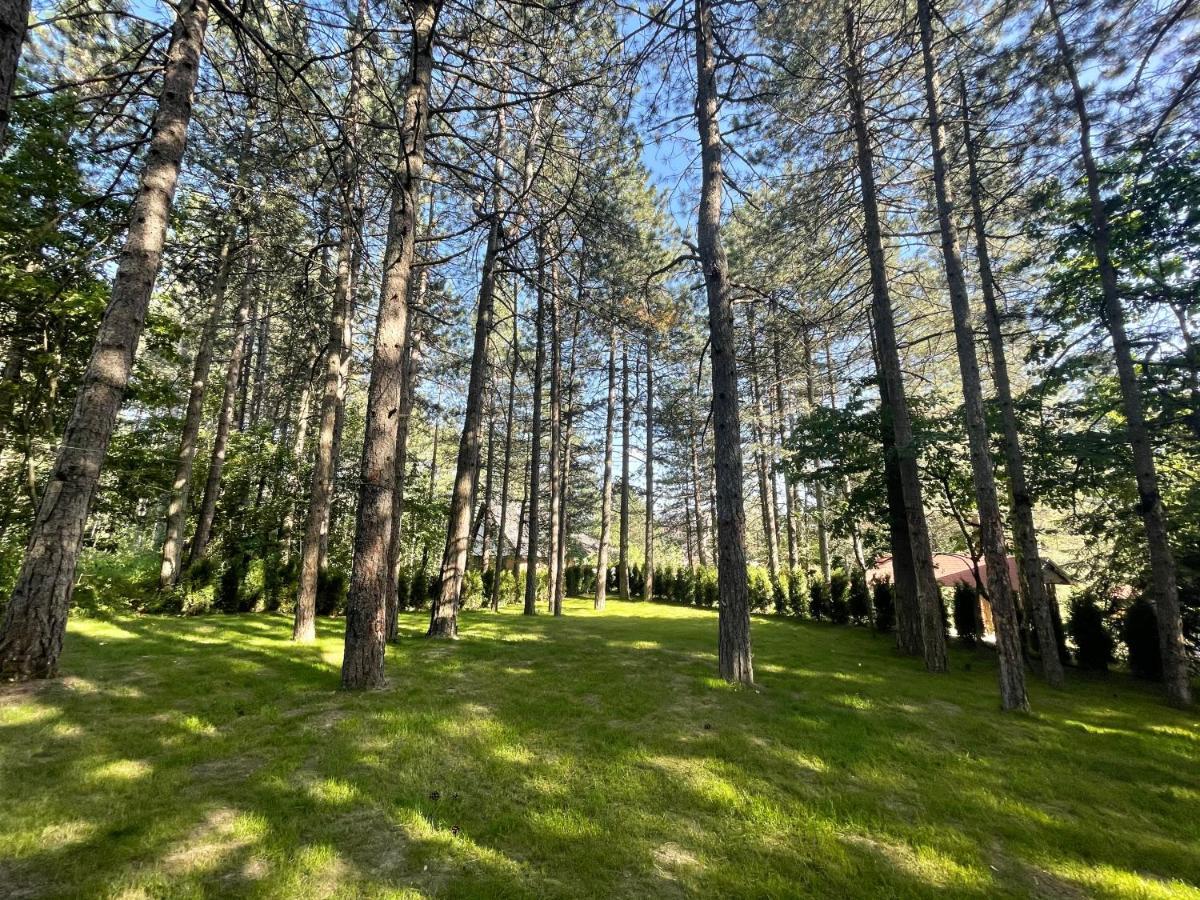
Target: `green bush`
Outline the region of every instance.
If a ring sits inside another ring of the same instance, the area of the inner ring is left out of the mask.
[[[890,579],[883,579],[874,582],[873,592],[874,620],[874,626],[877,631],[885,633],[892,631],[895,626],[895,607],[894,588]]]
[[[641,597],[644,591],[644,573],[640,566],[635,565],[630,568],[628,578],[630,595],[631,599],[637,597]]]
[[[460,601],[461,608],[473,610],[481,608],[484,602],[483,581],[481,573],[474,569],[468,569],[463,576]]]
[[[411,602],[411,573],[405,568],[401,568],[398,575],[397,584],[397,608],[400,610],[406,610]]]
[[[1097,671],[1107,671],[1113,657],[1114,642],[1106,626],[1104,616],[1094,595],[1089,592],[1079,594],[1071,599],[1067,627],[1067,632],[1076,646],[1076,663],[1082,669]]]
[[[706,566],[700,571],[697,595],[697,603],[711,608],[717,606],[719,601],[719,586],[717,569],[713,566]]]
[[[277,548],[271,554],[263,564],[263,591],[266,611],[275,612],[296,595],[298,575],[298,558],[294,556],[285,565]]]
[[[829,616],[830,598],[830,585],[823,580],[814,579],[809,587],[809,614],[815,620],[819,621]]]
[[[976,589],[972,586],[961,582],[955,585],[953,596],[953,613],[954,627],[960,640],[965,646],[972,647],[976,644],[980,637],[978,625],[978,615],[979,597]]]
[[[408,605],[410,609],[418,610],[424,608],[428,599],[429,581],[427,574],[423,569],[417,569],[412,573],[409,583]]]
[[[692,604],[694,597],[696,572],[690,568],[680,567],[673,583],[673,594],[672,599],[676,602],[682,604]]]
[[[246,600],[242,587],[249,569],[250,560],[248,554],[235,547],[227,557],[222,568],[214,603],[215,608],[226,613],[235,613],[246,612],[253,608],[253,603]]]
[[[1136,677],[1157,681],[1163,680],[1163,664],[1159,640],[1157,615],[1154,606],[1144,598],[1139,598],[1125,610],[1121,621],[1120,638],[1126,649],[1127,659],[1131,671]]]
[[[848,599],[849,589],[849,580],[843,570],[837,570],[832,574],[829,586],[829,617],[833,623],[841,625],[848,624],[850,617],[850,612]]]
[[[519,579],[515,573],[508,570],[501,571],[498,601],[501,606],[511,602],[519,602],[523,589],[523,580]]]
[[[747,571],[748,578],[749,600],[751,609],[758,612],[764,612],[768,610],[772,602],[773,592],[769,576],[766,570],[758,566],[750,566]]]
[[[772,584],[772,600],[774,611],[777,615],[785,615],[788,611],[788,596],[786,586],[787,573],[785,569],[781,569],[777,578]]]
[[[851,576],[848,599],[849,613],[852,622],[857,625],[866,625],[871,619],[871,598],[864,573],[856,567]]]
[[[807,607],[808,595],[806,574],[801,569],[796,569],[789,572],[787,582],[789,608],[793,615],[800,617],[805,617],[808,611]]]
[[[655,595],[667,599],[673,598],[675,575],[671,566],[665,566],[660,569],[656,570],[655,582],[654,587]]]
[[[318,573],[316,598],[315,607],[317,615],[329,616],[344,612],[349,584],[347,575],[339,569],[330,567]]]

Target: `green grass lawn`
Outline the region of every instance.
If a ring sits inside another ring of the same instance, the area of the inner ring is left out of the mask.
[[[1195,715],[1165,708],[1156,689],[1119,677],[1073,681],[1062,693],[1031,684],[1032,716],[999,713],[993,660],[956,651],[950,676],[930,676],[869,631],[763,617],[754,621],[757,689],[731,689],[715,678],[715,613],[669,606],[613,603],[604,615],[572,600],[563,619],[469,612],[459,642],[427,642],[421,613],[403,616],[404,639],[388,652],[389,690],[359,696],[337,691],[342,622],[324,621],[315,647],[290,644],[290,620],[278,616],[76,619],[70,626],[61,680],[30,686],[0,686],[0,896],[359,896],[572,897],[893,896],[1200,897],[1200,726]]]

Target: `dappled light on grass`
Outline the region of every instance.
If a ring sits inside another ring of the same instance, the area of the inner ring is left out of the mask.
[[[423,640],[425,614],[402,615],[400,642],[388,647],[388,689],[351,695],[338,690],[342,621],[321,621],[315,645],[297,646],[283,617],[81,620],[71,627],[68,677],[31,691],[0,689],[0,884],[33,885],[35,894],[207,894],[578,897],[583,896],[845,896],[946,895],[1179,896],[1200,882],[1198,724],[1131,681],[1074,681],[1061,693],[1034,688],[1035,715],[1015,718],[996,711],[993,661],[984,653],[962,653],[950,675],[932,679],[867,631],[765,619],[755,625],[759,685],[736,689],[715,676],[715,615],[709,611],[612,601],[604,615],[583,615],[591,603],[574,599],[561,619],[475,612],[464,615],[462,640],[453,644]],[[102,637],[116,630],[131,636],[117,644]]]

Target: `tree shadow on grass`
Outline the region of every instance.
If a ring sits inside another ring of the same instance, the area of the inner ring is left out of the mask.
[[[317,645],[293,645],[282,617],[128,618],[73,627],[66,657],[72,676],[44,690],[1,724],[0,885],[38,894],[201,893],[273,895],[374,894],[401,887],[439,896],[919,896],[1098,892],[1126,877],[1200,879],[1191,851],[1200,784],[1179,762],[1196,748],[1196,723],[1135,693],[1113,701],[1102,687],[1080,683],[1059,694],[1035,689],[1033,717],[1000,715],[990,661],[956,655],[953,675],[933,678],[864,631],[756,618],[757,691],[728,689],[713,680],[715,616],[687,609],[659,619],[652,606],[616,604],[606,614],[537,618],[470,613],[459,643],[419,641],[424,614],[403,616],[404,639],[388,649],[389,690],[358,695],[336,691],[341,622],[322,622]]]

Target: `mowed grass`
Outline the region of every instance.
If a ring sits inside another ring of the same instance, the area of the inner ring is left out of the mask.
[[[715,613],[669,606],[614,603],[601,615],[577,599],[562,618],[468,612],[457,643],[425,641],[423,614],[403,616],[404,639],[388,651],[389,690],[356,696],[338,691],[342,622],[324,621],[316,646],[291,645],[289,620],[279,616],[77,619],[70,625],[62,679],[42,685],[0,687],[0,896],[793,897],[909,896],[1200,897],[1200,726],[1195,715],[1166,708],[1154,688],[1119,677],[1073,681],[1059,693],[1032,682],[1032,716],[999,712],[993,661],[984,653],[955,652],[951,674],[935,678],[869,631],[763,617],[753,623],[757,689],[732,689],[715,678]]]

